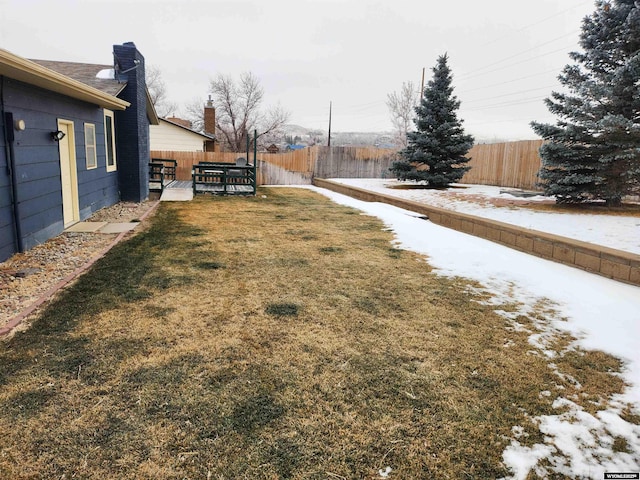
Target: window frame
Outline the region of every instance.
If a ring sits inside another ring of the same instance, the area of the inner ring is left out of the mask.
[[[97,156],[96,133],[96,128],[95,124],[91,123],[84,123],[84,129],[85,151],[85,163],[87,170],[97,169]]]
[[[117,160],[116,149],[114,112],[110,110],[104,109],[104,122],[105,138],[106,172],[112,172],[117,170]],[[112,131],[108,132],[108,124],[110,125]]]

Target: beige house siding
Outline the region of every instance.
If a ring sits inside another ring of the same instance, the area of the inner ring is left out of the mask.
[[[207,138],[202,135],[162,119],[160,119],[159,125],[150,125],[150,146],[152,151],[197,151],[201,152],[204,151],[204,142]]]

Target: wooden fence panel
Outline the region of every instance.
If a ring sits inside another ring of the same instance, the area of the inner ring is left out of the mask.
[[[491,185],[536,190],[537,173],[541,166],[541,162],[538,151],[543,142],[542,140],[521,141],[492,144],[480,144],[473,147],[468,154],[471,159],[467,165],[473,168],[462,177],[461,183]]]
[[[307,174],[313,174],[318,157],[318,147],[309,147],[302,149],[296,150],[289,152],[275,154],[263,153],[258,153],[258,159],[273,165],[280,167],[289,171]]]
[[[389,168],[393,162],[398,159],[398,151],[390,149],[382,149],[371,147],[317,147],[319,152],[314,175],[321,178],[385,178],[390,176]]]
[[[301,172],[289,170],[267,161],[262,161],[258,160],[258,171],[257,173],[258,185],[311,185],[313,177],[313,172]]]

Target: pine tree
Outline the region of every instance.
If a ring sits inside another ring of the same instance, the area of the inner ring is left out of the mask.
[[[585,52],[573,52],[569,55],[577,64],[565,66],[558,78],[569,93],[552,92],[551,97],[545,100],[548,110],[560,118],[555,125],[532,122],[532,129],[546,141],[541,148],[542,167],[539,172],[540,184],[547,194],[556,196],[557,203],[576,203],[600,200],[611,206],[620,205],[624,195],[640,194],[640,2],[633,0],[616,0],[612,2],[597,0],[595,12],[583,20],[579,44]]]
[[[460,101],[453,95],[452,74],[447,64],[447,54],[439,57],[433,70],[433,77],[425,87],[420,105],[415,108],[416,116],[414,120],[416,131],[407,133],[408,145],[401,153],[401,160],[392,165],[391,170],[399,180],[407,180],[424,181],[430,187],[436,188],[445,187],[460,180],[469,167],[465,165],[470,159],[464,156],[474,144],[473,136],[464,134],[461,121],[457,117],[456,111],[460,105]]]

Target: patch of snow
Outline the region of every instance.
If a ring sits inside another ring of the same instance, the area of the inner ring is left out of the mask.
[[[619,358],[625,363],[622,375],[628,386],[624,393],[609,400],[610,408],[593,416],[568,399],[557,399],[553,406],[564,409],[562,413],[532,418],[546,436],[543,444],[524,446],[515,438],[503,453],[503,460],[513,473],[512,479],[525,479],[532,470],[542,477],[548,476],[547,469],[572,476],[601,479],[606,471],[640,471],[640,427],[623,420],[620,415],[625,405],[632,405],[635,412],[640,411],[640,287],[625,284],[523,253],[483,239],[442,227],[415,217],[414,213],[386,204],[360,201],[328,190],[305,186],[323,194],[339,204],[350,206],[370,215],[380,218],[395,235],[397,246],[426,255],[429,263],[438,274],[455,277],[464,277],[480,282],[493,297],[488,303],[496,305],[507,303],[519,305],[517,314],[528,316],[542,333],[532,334],[530,340],[537,350],[530,353],[543,352],[550,360],[558,353],[548,349],[546,339],[559,331],[566,331],[576,338],[576,345],[587,350],[601,350]],[[608,230],[627,237],[634,237],[634,241],[609,246],[630,251],[640,247],[640,222],[637,218],[617,217],[613,219],[598,214],[598,230]],[[566,236],[567,234],[551,228],[555,224],[580,224],[566,220],[567,213],[541,225],[538,229]],[[628,452],[616,452],[613,448],[613,436],[625,439]],[[506,315],[514,329],[525,329],[512,312]],[[507,209],[491,207],[471,214],[489,217],[485,211]],[[572,233],[584,241],[587,229],[576,230]],[[544,318],[535,318],[542,304],[545,309]],[[558,375],[562,375],[551,361],[548,366]],[[450,204],[441,201],[441,207],[450,208]],[[542,467],[541,460],[547,460],[548,466]],[[521,210],[514,210],[515,219]],[[602,243],[601,237],[593,242]]]
[[[385,469],[385,470],[380,469],[378,472],[381,478],[387,478],[391,472],[392,470],[392,468],[388,466]]]
[[[534,419],[539,425],[540,431],[545,434],[544,444],[537,444],[530,447],[523,446],[516,440],[512,440],[511,444],[503,453],[503,460],[514,472],[513,479],[525,479],[531,469],[544,478],[550,475],[549,468],[554,472],[573,478],[583,478],[602,479],[604,472],[638,472],[640,468],[638,453],[640,449],[640,426],[630,424],[621,419],[617,414],[607,410],[599,412],[596,417],[586,412],[578,405],[566,399],[559,398],[554,401],[554,408],[566,408],[566,412],[559,415],[542,416]],[[614,436],[625,439],[627,451],[613,451]],[[550,461],[552,467],[543,467],[536,464],[544,458]]]
[[[475,200],[465,200],[464,197],[472,196],[489,200],[495,198],[525,200],[529,202],[549,201],[549,197],[540,196],[523,199],[506,193],[501,193],[501,187],[477,185],[456,185],[463,188],[451,188],[444,190],[416,189],[396,189],[391,187],[402,185],[402,182],[391,179],[331,179],[337,182],[383,194],[498,221],[534,230],[540,231],[625,251],[640,254],[640,218],[601,214],[565,213],[545,212],[505,207],[496,207],[490,204],[482,204]]]
[[[518,425],[519,426],[516,426],[512,427],[512,434],[515,438],[519,438],[523,436],[528,436],[528,435],[523,427]]]
[[[506,465],[509,465],[514,474],[511,478],[514,480],[526,480],[531,470],[536,471],[536,466],[539,461],[552,455],[556,451],[553,447],[546,445],[537,445],[530,447],[523,446],[515,440],[512,440],[512,443],[503,454],[503,459]]]

